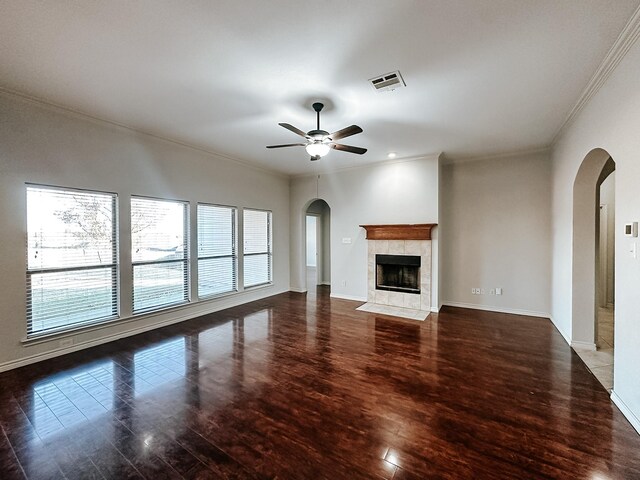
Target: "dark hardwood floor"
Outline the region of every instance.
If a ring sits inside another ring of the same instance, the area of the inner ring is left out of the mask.
[[[359,303],[329,298],[325,286],[316,294],[284,294],[0,375],[0,479],[179,478],[384,479],[482,479],[582,478],[592,480],[640,478],[640,437],[611,402],[607,393],[546,319],[449,308],[421,323],[355,311]]]

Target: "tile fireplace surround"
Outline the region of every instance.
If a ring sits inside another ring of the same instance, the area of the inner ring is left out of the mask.
[[[437,224],[405,224],[403,225],[360,225],[367,230],[368,252],[368,302],[360,307],[361,310],[377,313],[394,315],[417,320],[424,320],[430,312],[431,306],[431,274],[432,258],[431,229]],[[420,276],[420,293],[409,293],[380,290],[376,290],[376,254],[401,255],[413,255],[421,257]]]

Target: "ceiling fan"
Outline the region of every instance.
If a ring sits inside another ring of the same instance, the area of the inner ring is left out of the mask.
[[[318,160],[329,152],[331,148],[338,150],[361,155],[365,153],[368,149],[336,143],[334,141],[364,132],[358,125],[352,125],[332,133],[320,129],[320,113],[324,106],[322,103],[316,102],[312,106],[317,115],[317,129],[306,133],[299,129],[287,123],[279,123],[279,125],[306,139],[306,143],[300,143],[276,145],[267,146],[266,148],[279,148],[297,146],[304,146],[312,161]]]

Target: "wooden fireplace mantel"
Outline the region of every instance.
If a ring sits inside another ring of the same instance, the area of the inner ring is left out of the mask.
[[[367,231],[366,240],[431,240],[431,230],[438,224],[394,224],[390,225],[359,225]]]

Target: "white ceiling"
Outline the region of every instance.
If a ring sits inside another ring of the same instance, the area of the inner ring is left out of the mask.
[[[444,152],[451,158],[494,154],[548,146],[640,0],[270,0],[165,1],[161,0],[103,0],[69,1],[5,0],[0,3],[0,86],[98,117],[287,174],[301,174],[385,160],[392,150],[401,158]],[[315,120],[311,105],[317,99],[327,103],[321,127],[332,132],[355,122],[365,131],[342,142],[370,149],[364,156],[334,151],[318,162],[310,162],[302,147],[267,151],[266,144],[295,143],[300,138],[276,124],[285,121],[305,131],[313,129]],[[391,93],[376,93],[366,79],[400,68],[408,87]]]

